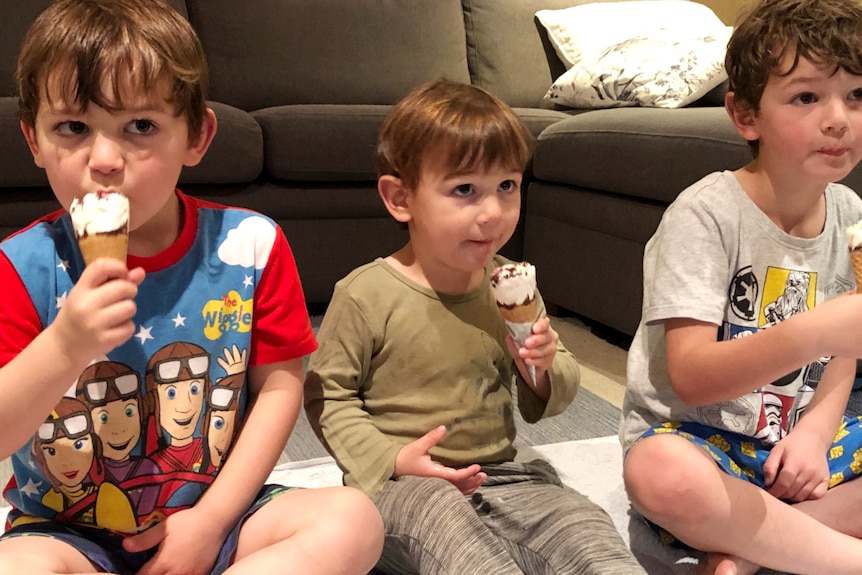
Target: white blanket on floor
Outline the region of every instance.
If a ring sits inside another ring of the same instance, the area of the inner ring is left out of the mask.
[[[650,575],[675,575],[695,573],[697,559],[690,554],[663,546],[656,535],[636,516],[632,515],[622,482],[622,463],[621,448],[615,435],[599,438],[550,444],[523,449],[518,459],[541,457],[551,462],[557,470],[563,482],[584,494],[607,511],[621,534]],[[270,475],[268,482],[300,487],[336,486],[341,484],[341,473],[330,456],[304,461],[287,463],[277,466]],[[4,521],[8,509],[0,508],[0,520]]]

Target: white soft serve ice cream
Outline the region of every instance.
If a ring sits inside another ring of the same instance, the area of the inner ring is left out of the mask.
[[[526,262],[514,263],[497,268],[491,276],[491,286],[498,305],[505,306],[516,306],[525,304],[535,299],[536,293],[536,274],[534,266]]]
[[[862,248],[862,219],[858,222],[850,226],[846,230],[847,240],[849,249],[854,250]]]
[[[102,233],[124,233],[128,230],[129,212],[129,203],[127,197],[119,193],[99,193],[87,193],[82,199],[74,199],[69,210],[76,235],[80,238]]]

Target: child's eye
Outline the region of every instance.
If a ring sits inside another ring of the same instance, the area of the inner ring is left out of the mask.
[[[473,192],[473,188],[472,184],[462,184],[454,188],[452,192],[454,196],[461,196],[461,197],[469,195]]]
[[[513,180],[507,180],[502,182],[499,186],[499,190],[502,192],[515,192],[518,188],[518,184]]]
[[[143,119],[135,119],[130,122],[127,130],[135,134],[139,134],[144,135],[149,134],[155,131],[155,126],[153,122],[149,120]]]
[[[811,104],[817,101],[817,98],[815,94],[809,92],[805,92],[798,95],[792,100],[804,105]]]
[[[56,130],[59,134],[66,136],[75,136],[84,134],[89,130],[85,123],[78,121],[66,121],[57,125]]]
[[[849,99],[858,101],[862,99],[862,88],[858,88],[853,90],[852,90],[849,95]]]

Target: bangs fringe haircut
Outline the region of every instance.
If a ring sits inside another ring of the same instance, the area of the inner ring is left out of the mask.
[[[92,0],[81,2],[59,2],[40,15],[29,30],[23,42],[16,75],[19,94],[19,112],[22,120],[33,126],[40,102],[43,97],[85,110],[91,102],[112,112],[124,108],[124,99],[134,93],[156,94],[163,85],[166,89],[166,96],[178,115],[186,115],[191,135],[195,137],[200,132],[206,113],[205,86],[208,79],[203,51],[189,23],[171,8],[159,0],[138,1],[120,0],[105,1]]]
[[[407,187],[415,187],[418,183],[422,161],[433,152],[440,152],[452,174],[491,168],[498,165],[521,172],[525,170],[533,152],[533,137],[523,122],[509,107],[478,87],[444,80],[439,80],[416,89],[395,106],[383,125],[378,142],[378,175],[393,175],[402,179]]]

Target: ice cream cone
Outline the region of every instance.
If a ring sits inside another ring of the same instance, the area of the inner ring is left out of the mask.
[[[525,303],[518,305],[507,305],[497,302],[498,308],[501,314],[506,321],[516,323],[532,323],[536,320],[538,312],[536,299],[535,298]]]
[[[127,197],[115,192],[87,193],[83,198],[74,200],[69,210],[78,243],[84,262],[88,265],[100,257],[107,257],[126,262],[128,247],[129,203]]]
[[[117,259],[125,263],[128,251],[128,235],[125,233],[103,233],[85,236],[78,239],[78,244],[82,254],[85,264],[88,265],[100,257],[105,257]]]
[[[536,284],[535,267],[527,262],[516,263],[495,268],[490,281],[492,291],[501,314],[506,321],[517,323],[533,323],[537,318]]]
[[[850,250],[850,257],[856,284],[856,293],[862,293],[862,250],[858,249]]]
[[[525,341],[532,331],[532,326],[538,317],[536,282],[534,266],[526,262],[511,264],[495,269],[491,279],[491,288],[501,315],[505,321],[506,328],[518,347],[523,346]],[[526,366],[533,382],[536,381],[535,366]]]

